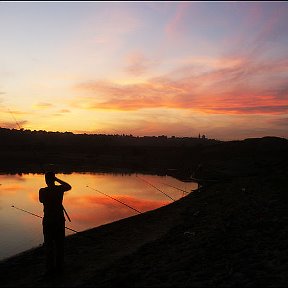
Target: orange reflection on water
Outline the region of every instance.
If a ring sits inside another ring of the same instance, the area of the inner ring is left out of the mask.
[[[138,198],[125,195],[116,195],[118,196],[113,195],[113,199],[114,198],[116,202],[112,201],[114,200],[103,196],[90,195],[81,200],[85,202],[94,205],[102,205],[107,207],[108,208],[112,206],[114,207],[115,205],[126,209],[130,209],[129,207],[125,208],[127,207],[124,204],[130,205],[129,206],[136,209],[137,210],[142,210],[139,212],[144,212],[164,205],[167,204],[167,201],[158,201],[138,199]],[[118,200],[122,202],[124,206],[121,206],[121,203],[118,203],[116,200]]]
[[[13,184],[11,185],[4,185],[6,186],[1,185],[0,191],[5,193],[9,192],[7,193],[11,192],[9,193],[13,192],[15,193],[19,190],[23,190],[25,189],[23,185]]]
[[[68,181],[72,186],[72,190],[65,193],[64,200],[65,207],[76,228],[82,230],[86,224],[89,228],[114,221],[134,215],[138,214],[137,211],[144,212],[158,208],[172,202],[166,197],[154,188],[148,186],[137,178],[135,174],[106,174],[82,174],[75,175]],[[163,181],[164,177],[145,175],[145,179],[151,181],[161,183],[159,180]],[[175,199],[179,199],[182,194],[168,187],[168,189]],[[169,177],[170,181],[175,179]],[[162,188],[167,190],[167,186]],[[135,209],[128,208],[127,205]]]
[[[115,200],[109,198],[101,195],[100,196],[94,195],[88,195],[84,196],[72,196],[64,202],[67,207],[72,208],[70,218],[73,218],[73,221],[81,222],[81,224],[86,223],[90,226],[94,223],[94,225],[99,225],[111,221],[115,221],[116,219],[120,219],[137,214],[141,214],[136,211],[143,212],[155,209],[167,204],[167,201],[152,200],[146,199],[148,200],[139,199],[135,197],[124,195],[111,195]],[[123,203],[119,203],[119,201]]]
[[[66,226],[77,231],[81,231],[139,214],[135,210],[142,212],[152,210],[172,202],[171,200],[157,190],[137,178],[135,174],[88,173],[72,173],[70,174],[58,174],[57,177],[71,185],[72,189],[64,194],[63,204],[72,221],[71,223],[66,220]],[[0,238],[0,259],[4,258],[39,245],[43,243],[42,224],[41,219],[12,207],[12,205],[43,217],[43,205],[39,201],[39,189],[46,186],[45,180],[43,174],[23,174],[19,175],[0,175],[0,225],[6,231]],[[164,183],[177,187],[186,191],[190,191],[196,187],[196,183],[184,183],[169,176],[141,175],[145,180],[149,181],[174,199],[179,199],[183,193],[163,184]],[[124,205],[109,197],[112,197],[126,204]],[[110,196],[106,196],[94,190],[98,190]],[[72,234],[73,232],[66,230],[66,235]],[[133,210],[125,205],[135,208]],[[90,189],[87,186],[94,188]]]

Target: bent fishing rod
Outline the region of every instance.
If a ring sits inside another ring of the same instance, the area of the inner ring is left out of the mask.
[[[136,175],[136,177],[140,179],[145,182],[159,191],[163,194],[165,195],[173,201],[177,201],[171,197],[167,194],[152,184],[146,180],[142,178],[140,178],[140,177]]]
[[[28,211],[17,207],[13,205],[11,207],[24,212],[39,218],[43,218],[42,219],[44,218],[41,216]],[[76,233],[78,233],[80,232],[65,226],[65,228],[72,231]]]
[[[140,214],[143,213],[138,210],[119,200],[109,195],[102,192],[87,185],[86,187],[91,189],[110,198],[122,204],[131,209],[132,209]]]

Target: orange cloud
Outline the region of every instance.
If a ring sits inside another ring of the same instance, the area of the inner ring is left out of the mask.
[[[179,68],[175,77],[172,72],[168,75],[161,77],[150,79],[142,83],[126,85],[126,84],[98,81],[80,84],[77,88],[91,95],[75,99],[74,105],[87,109],[111,109],[123,111],[130,111],[151,108],[166,108],[198,111],[213,114],[213,113],[236,114],[250,114],[254,113],[275,114],[287,113],[288,103],[288,84],[285,77],[288,73],[288,61],[285,59],[279,59],[276,61],[268,61],[260,63],[256,61],[249,61],[246,58],[238,59],[234,62],[230,59],[223,59],[223,65],[217,66],[209,71],[200,71],[199,73],[191,68],[191,73],[187,73],[187,67],[184,67],[183,74]]]
[[[78,86],[80,89],[92,91],[92,93],[97,93],[97,98],[92,96],[81,98],[80,101],[75,100],[74,104],[77,105],[84,106],[88,109],[114,109],[127,111],[128,110],[137,110],[142,108],[169,107],[169,98],[174,97],[175,93],[178,93],[178,88],[172,86],[164,85],[161,83],[149,82],[145,83],[124,85],[100,81],[90,83],[85,83]]]

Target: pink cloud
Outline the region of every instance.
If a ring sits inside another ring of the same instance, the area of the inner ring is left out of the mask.
[[[150,79],[146,82],[132,85],[120,84],[109,82],[98,81],[80,84],[77,88],[81,91],[89,92],[90,96],[80,97],[80,99],[75,99],[74,105],[81,105],[87,109],[113,109],[121,111],[134,111],[147,108],[165,108],[200,111],[205,113],[244,114],[258,113],[271,114],[287,113],[288,101],[287,89],[288,85],[285,76],[288,72],[288,61],[285,59],[279,59],[276,61],[268,61],[264,62],[252,61],[242,58],[242,60],[235,61],[233,65],[212,69],[206,72],[200,71],[198,75],[192,68],[192,73],[188,74],[186,66],[183,73],[178,68],[177,76],[172,72],[164,77]],[[224,63],[228,59],[223,59]],[[280,78],[278,75],[284,75]]]
[[[274,44],[278,45],[277,41],[283,37],[287,24],[287,10],[283,9],[284,7],[280,5],[276,8],[276,5],[270,10],[267,9],[268,6],[257,3],[249,3],[248,10],[249,13],[243,15],[243,19],[240,24],[238,33],[230,35],[225,40],[225,55],[231,54],[233,58],[236,55],[244,57],[249,61],[252,61],[256,59],[260,59],[262,56],[266,57],[270,52],[277,51]]]
[[[191,4],[192,3],[184,2],[183,3],[179,3],[177,6],[176,11],[173,17],[167,25],[166,24],[165,31],[168,36],[168,37],[173,38],[179,34],[182,29],[183,32],[183,21],[185,18],[187,14],[188,9]]]
[[[137,76],[141,75],[148,71],[155,66],[158,62],[159,61],[154,61],[149,59],[139,52],[135,52],[127,55],[126,58],[127,65],[125,69],[127,73],[132,75]]]
[[[228,47],[232,47],[230,51],[214,61],[198,61],[183,63],[173,71],[164,75],[146,80],[146,82],[138,83],[131,85],[111,82],[95,81],[83,83],[77,87],[81,94],[85,93],[84,97],[75,98],[73,105],[87,109],[111,109],[121,111],[137,111],[143,109],[163,108],[196,111],[212,114],[287,114],[288,98],[288,84],[287,80],[288,72],[288,62],[286,56],[274,56],[268,57],[270,50],[271,40],[278,38],[277,30],[285,23],[285,12],[275,9],[266,20],[267,10],[262,9],[261,5],[256,4],[250,6],[250,13],[243,21],[245,28],[236,42],[233,38],[226,39]],[[187,8],[190,3],[180,3],[173,18],[166,27],[166,32],[170,35],[176,35],[185,21]],[[129,73],[140,74],[147,70],[147,59],[141,54],[130,55],[128,67]],[[253,37],[247,36],[247,27],[254,27]]]

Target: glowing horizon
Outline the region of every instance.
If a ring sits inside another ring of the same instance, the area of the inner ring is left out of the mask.
[[[156,136],[197,137],[200,132],[210,138],[229,140],[268,136],[288,137],[288,49],[288,5],[284,2],[179,2],[0,2],[1,55],[0,60],[0,126],[6,128],[18,128],[12,114],[23,129],[96,134],[131,134],[135,136]]]

